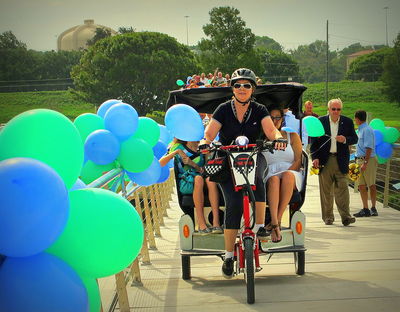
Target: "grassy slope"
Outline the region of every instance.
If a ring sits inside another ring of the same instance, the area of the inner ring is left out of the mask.
[[[386,126],[391,126],[400,128],[400,106],[396,103],[389,102],[383,92],[384,86],[381,82],[366,82],[344,81],[342,82],[329,84],[329,99],[336,98],[341,98],[344,104],[343,114],[351,118],[354,118],[354,112],[360,109],[366,110],[372,114],[372,118],[379,118],[383,120]],[[322,115],[326,114],[325,84],[323,83],[305,85],[308,87],[303,96],[303,102],[310,99],[314,104],[314,110],[317,114]]]
[[[0,123],[5,123],[12,118],[20,113],[31,109],[40,108],[47,108],[61,112],[69,118],[72,119],[81,114],[87,112],[94,112],[94,105],[77,99],[68,91],[44,91],[40,92],[29,92],[7,93],[0,93]]]
[[[344,104],[343,114],[352,118],[356,110],[361,109],[371,112],[373,118],[380,118],[385,121],[385,126],[394,126],[400,128],[400,106],[395,103],[390,103],[382,92],[384,85],[380,82],[359,82],[346,81],[342,82],[329,84],[329,98],[333,98],[340,97]],[[87,112],[94,112],[94,105],[77,99],[68,91],[44,91],[41,92],[0,93],[0,123],[5,123],[14,116],[26,110],[37,108],[46,108],[53,109],[62,113],[72,119],[81,114]],[[303,101],[310,100],[314,101],[315,112],[321,115],[326,114],[325,87],[324,83],[316,84],[305,84],[309,88],[304,92]]]

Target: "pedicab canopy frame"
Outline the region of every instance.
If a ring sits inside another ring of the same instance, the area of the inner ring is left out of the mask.
[[[186,104],[194,108],[197,112],[201,113],[212,114],[219,104],[220,104],[231,99],[233,95],[231,87],[215,87],[211,88],[195,88],[170,91],[166,106],[167,109],[176,104]],[[254,95],[256,102],[264,105],[269,109],[273,107],[289,108],[298,119],[302,116],[302,94],[307,88],[303,85],[295,82],[291,83],[283,83],[263,85],[258,85],[255,91]]]

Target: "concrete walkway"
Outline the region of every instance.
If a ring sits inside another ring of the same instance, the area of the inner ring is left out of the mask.
[[[192,278],[189,282],[181,279],[180,251],[179,247],[178,222],[181,212],[176,201],[176,195],[171,203],[172,209],[168,210],[169,217],[165,219],[165,227],[161,228],[162,237],[157,239],[157,250],[151,250],[151,265],[141,265],[142,286],[127,286],[131,311],[216,311],[220,312],[259,311],[281,312],[286,311],[321,311],[325,312],[332,311],[374,311],[400,311],[400,212],[390,208],[378,207],[379,217],[361,218],[349,227],[342,227],[337,211],[335,211],[336,222],[331,226],[325,226],[321,219],[317,176],[310,176],[308,182],[307,197],[302,209],[307,217],[306,240],[306,274],[300,277],[295,274],[293,254],[276,254],[267,262],[267,256],[261,257],[262,271],[256,274],[256,303],[250,306],[246,302],[246,287],[242,274],[230,280],[224,279],[221,274],[222,261],[216,257],[192,257]],[[113,278],[100,281],[103,306],[106,309],[114,283]],[[351,201],[351,212],[355,214],[361,207],[360,197],[350,189]]]

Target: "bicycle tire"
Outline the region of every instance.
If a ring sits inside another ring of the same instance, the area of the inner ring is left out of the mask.
[[[252,305],[255,301],[255,287],[254,272],[255,274],[254,267],[254,261],[253,240],[250,238],[246,238],[248,239],[244,239],[245,259],[245,268],[244,272],[245,276],[245,280],[247,289],[247,303]]]

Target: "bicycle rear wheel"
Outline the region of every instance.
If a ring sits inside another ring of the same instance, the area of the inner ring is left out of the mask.
[[[249,238],[245,238],[244,240],[245,258],[245,271],[244,269],[245,278],[247,289],[247,303],[252,304],[255,302],[255,296],[254,265],[254,258],[253,243],[253,239]]]

